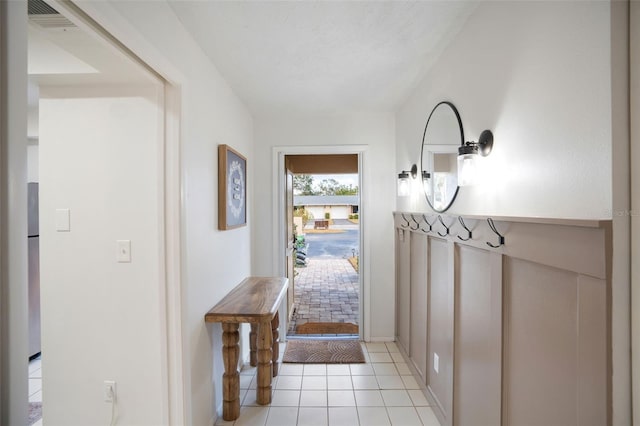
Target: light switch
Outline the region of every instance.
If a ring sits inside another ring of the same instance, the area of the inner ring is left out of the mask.
[[[57,209],[55,215],[55,221],[56,231],[61,232],[70,232],[70,209]]]
[[[122,263],[127,263],[131,262],[131,240],[117,240],[117,262]]]

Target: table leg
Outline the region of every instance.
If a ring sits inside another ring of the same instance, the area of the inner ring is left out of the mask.
[[[237,419],[240,414],[240,403],[239,374],[237,369],[239,357],[239,331],[239,323],[222,323],[223,334],[222,338],[223,348],[223,359],[225,371],[223,375],[223,419],[228,421]]]
[[[279,313],[277,310],[271,322],[271,326],[273,339],[272,350],[272,361],[273,377],[276,377],[278,374],[279,365],[278,367],[279,349]]]
[[[257,346],[257,336],[258,324],[254,323],[250,323],[250,332],[249,336],[250,342],[250,365],[253,367],[257,366],[257,352],[256,354]]]
[[[273,339],[270,321],[265,321],[260,323],[258,328],[257,349],[257,358],[258,364],[256,397],[257,403],[263,405],[271,404],[272,390],[272,353]]]

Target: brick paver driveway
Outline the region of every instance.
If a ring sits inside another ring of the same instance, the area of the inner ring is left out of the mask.
[[[347,322],[358,324],[359,304],[359,290],[358,275],[347,259],[337,258],[308,258],[308,266],[295,269],[299,274],[294,278],[295,286],[295,299],[296,311],[289,325],[289,334],[294,334],[296,325],[310,322]]]

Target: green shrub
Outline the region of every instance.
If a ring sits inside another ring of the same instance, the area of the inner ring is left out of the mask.
[[[303,222],[303,226],[306,226],[309,220],[313,219],[313,214],[309,211],[308,211],[303,207],[296,207],[298,208],[294,208],[293,215],[295,217],[301,217]]]
[[[325,219],[328,219],[326,220],[330,219],[330,213],[328,212],[327,211],[324,215]]]

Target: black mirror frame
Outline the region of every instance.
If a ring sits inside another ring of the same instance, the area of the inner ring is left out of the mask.
[[[424,129],[422,141],[420,164],[421,172],[425,171],[424,156],[425,139],[428,126],[432,116],[439,106],[446,105],[450,107],[454,113],[458,122],[460,133],[460,145],[464,145],[464,131],[460,115],[454,104],[448,101],[441,101],[431,111]],[[423,186],[425,198],[431,209],[438,213],[443,213],[449,209],[457,197],[459,190],[459,185],[458,185],[453,196],[445,208],[441,209],[436,209],[428,198],[426,191]]]

